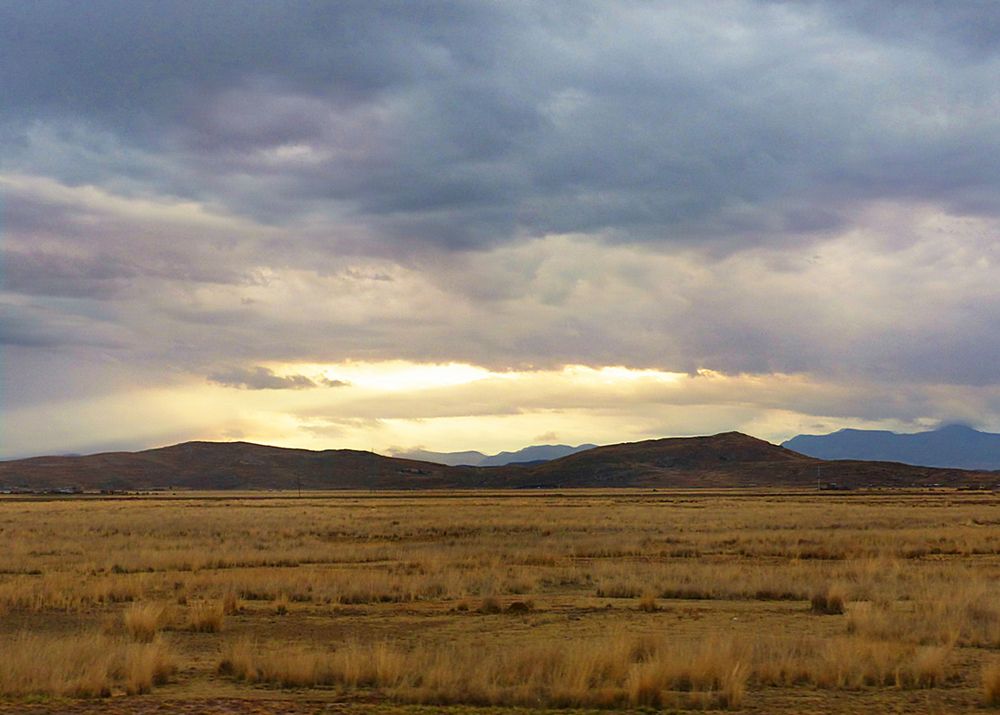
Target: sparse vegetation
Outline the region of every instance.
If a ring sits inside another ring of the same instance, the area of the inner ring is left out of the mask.
[[[657,605],[655,593],[647,592],[642,595],[638,605],[639,610],[650,613],[655,612],[659,609]]]
[[[1000,661],[995,660],[984,666],[982,676],[982,683],[984,699],[986,704],[996,707],[1000,707]]]
[[[350,643],[330,652],[300,647],[289,651],[263,652],[245,639],[227,646],[217,668],[219,673],[249,682],[277,684],[283,687],[340,686],[379,688],[400,701],[441,704],[464,702],[491,704],[544,705],[557,707],[641,705],[657,706],[685,702],[684,693],[712,694],[717,705],[734,706],[742,701],[749,670],[734,654],[734,649],[714,642],[698,647],[678,647],[665,641],[639,637],[615,636],[609,639],[573,642],[562,645],[538,645],[517,650],[454,648],[442,650],[402,650],[385,643],[365,645]]]
[[[76,697],[106,697],[115,693],[136,694],[148,692],[153,686],[165,683],[174,670],[174,663],[165,642],[158,638],[148,643],[138,644],[110,638],[99,633],[64,636],[53,636],[22,632],[2,642],[3,666],[0,670],[0,697],[50,695]]]
[[[744,708],[778,713],[803,692],[863,691],[887,710],[905,709],[907,691],[917,690],[932,710],[999,703],[1000,606],[993,595],[1000,564],[1000,501],[990,495],[947,492],[860,495],[676,494],[661,491],[552,494],[315,495],[303,497],[76,501],[0,500],[0,530],[10,545],[0,557],[0,652],[14,654],[0,671],[2,698],[84,697],[154,691],[179,664],[178,685],[206,694],[221,682],[257,698],[253,683],[275,688],[314,688],[308,697],[373,698],[379,702],[569,708]]]
[[[490,596],[483,599],[478,609],[478,613],[489,614],[494,614],[501,613],[503,609],[502,605],[497,597]]]
[[[824,615],[837,615],[845,613],[845,605],[846,597],[842,591],[833,587],[828,586],[821,590],[813,593],[810,600],[811,608],[812,612]]]
[[[163,604],[155,603],[131,603],[123,613],[123,624],[125,632],[136,641],[145,642],[151,642],[159,631],[163,628],[167,620],[167,610]]]
[[[236,615],[239,611],[239,603],[237,594],[232,589],[225,592],[223,597],[222,606],[224,615],[229,616]]]
[[[191,606],[189,613],[189,627],[191,631],[206,633],[219,633],[223,628],[225,613],[224,603],[202,601]]]

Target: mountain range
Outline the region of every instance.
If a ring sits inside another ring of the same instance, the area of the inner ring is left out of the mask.
[[[890,461],[913,465],[981,470],[1000,470],[1000,434],[981,432],[965,425],[956,424],[929,431],[911,434],[900,434],[888,431],[845,429],[826,435],[800,435],[783,443],[784,447],[812,457],[829,460],[849,459]]]
[[[242,442],[225,443],[193,442],[138,452],[115,452],[84,456],[43,457],[0,462],[0,487],[7,489],[57,490],[70,487],[88,490],[203,489],[376,489],[642,487],[816,487],[818,483],[840,487],[986,486],[996,488],[1000,483],[1000,473],[919,467],[894,463],[846,460],[828,461],[807,456],[735,431],[706,437],[668,438],[596,447],[539,464],[490,467],[451,466],[415,460],[386,457],[364,451],[288,449]]]
[[[422,450],[414,450],[403,452],[394,452],[393,457],[419,460],[454,466],[503,466],[509,464],[535,464],[559,458],[595,447],[595,444],[582,444],[577,446],[561,445],[534,445],[513,452],[505,451],[492,455],[487,455],[478,451],[446,452],[437,452]]]

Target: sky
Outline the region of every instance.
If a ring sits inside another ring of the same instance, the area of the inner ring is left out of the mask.
[[[1000,5],[989,0],[562,2],[203,2],[199,0],[0,0],[0,458],[152,447],[193,439],[242,440],[297,447],[496,452],[538,443],[607,443],[738,430],[773,441],[850,427],[916,431],[955,421],[1000,431]]]

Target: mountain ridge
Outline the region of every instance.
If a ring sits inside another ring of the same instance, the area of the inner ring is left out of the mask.
[[[338,449],[316,451],[239,442],[189,442],[137,452],[109,452],[79,457],[38,457],[0,462],[0,487],[54,490],[71,486],[89,490],[141,490],[159,488],[202,489],[371,489],[643,487],[816,487],[818,482],[839,487],[952,485],[957,486],[998,486],[1000,473],[918,467],[884,462],[824,461],[736,432],[709,436],[665,438],[597,447],[536,465],[510,465],[494,467],[458,467],[378,455],[372,452]]]
[[[783,443],[784,447],[818,458],[830,460],[846,459],[891,461],[918,466],[980,470],[1000,470],[1000,434],[979,431],[965,424],[949,424],[936,429],[917,433],[899,433],[883,430],[844,429],[825,435],[799,435]]]
[[[474,450],[451,452],[436,452],[422,449],[390,452],[392,457],[432,462],[452,466],[503,466],[509,464],[538,463],[555,459],[588,449],[595,448],[595,444],[586,443],[575,446],[560,444],[531,445],[514,451],[503,451],[490,455]]]

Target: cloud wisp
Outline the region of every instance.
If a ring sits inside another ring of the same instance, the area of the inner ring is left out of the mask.
[[[271,369],[261,366],[257,366],[249,368],[232,367],[210,374],[207,379],[211,382],[226,387],[232,387],[250,390],[291,390],[307,389],[319,387],[341,387],[349,384],[342,381],[322,377],[314,379],[301,374],[278,375]]]

